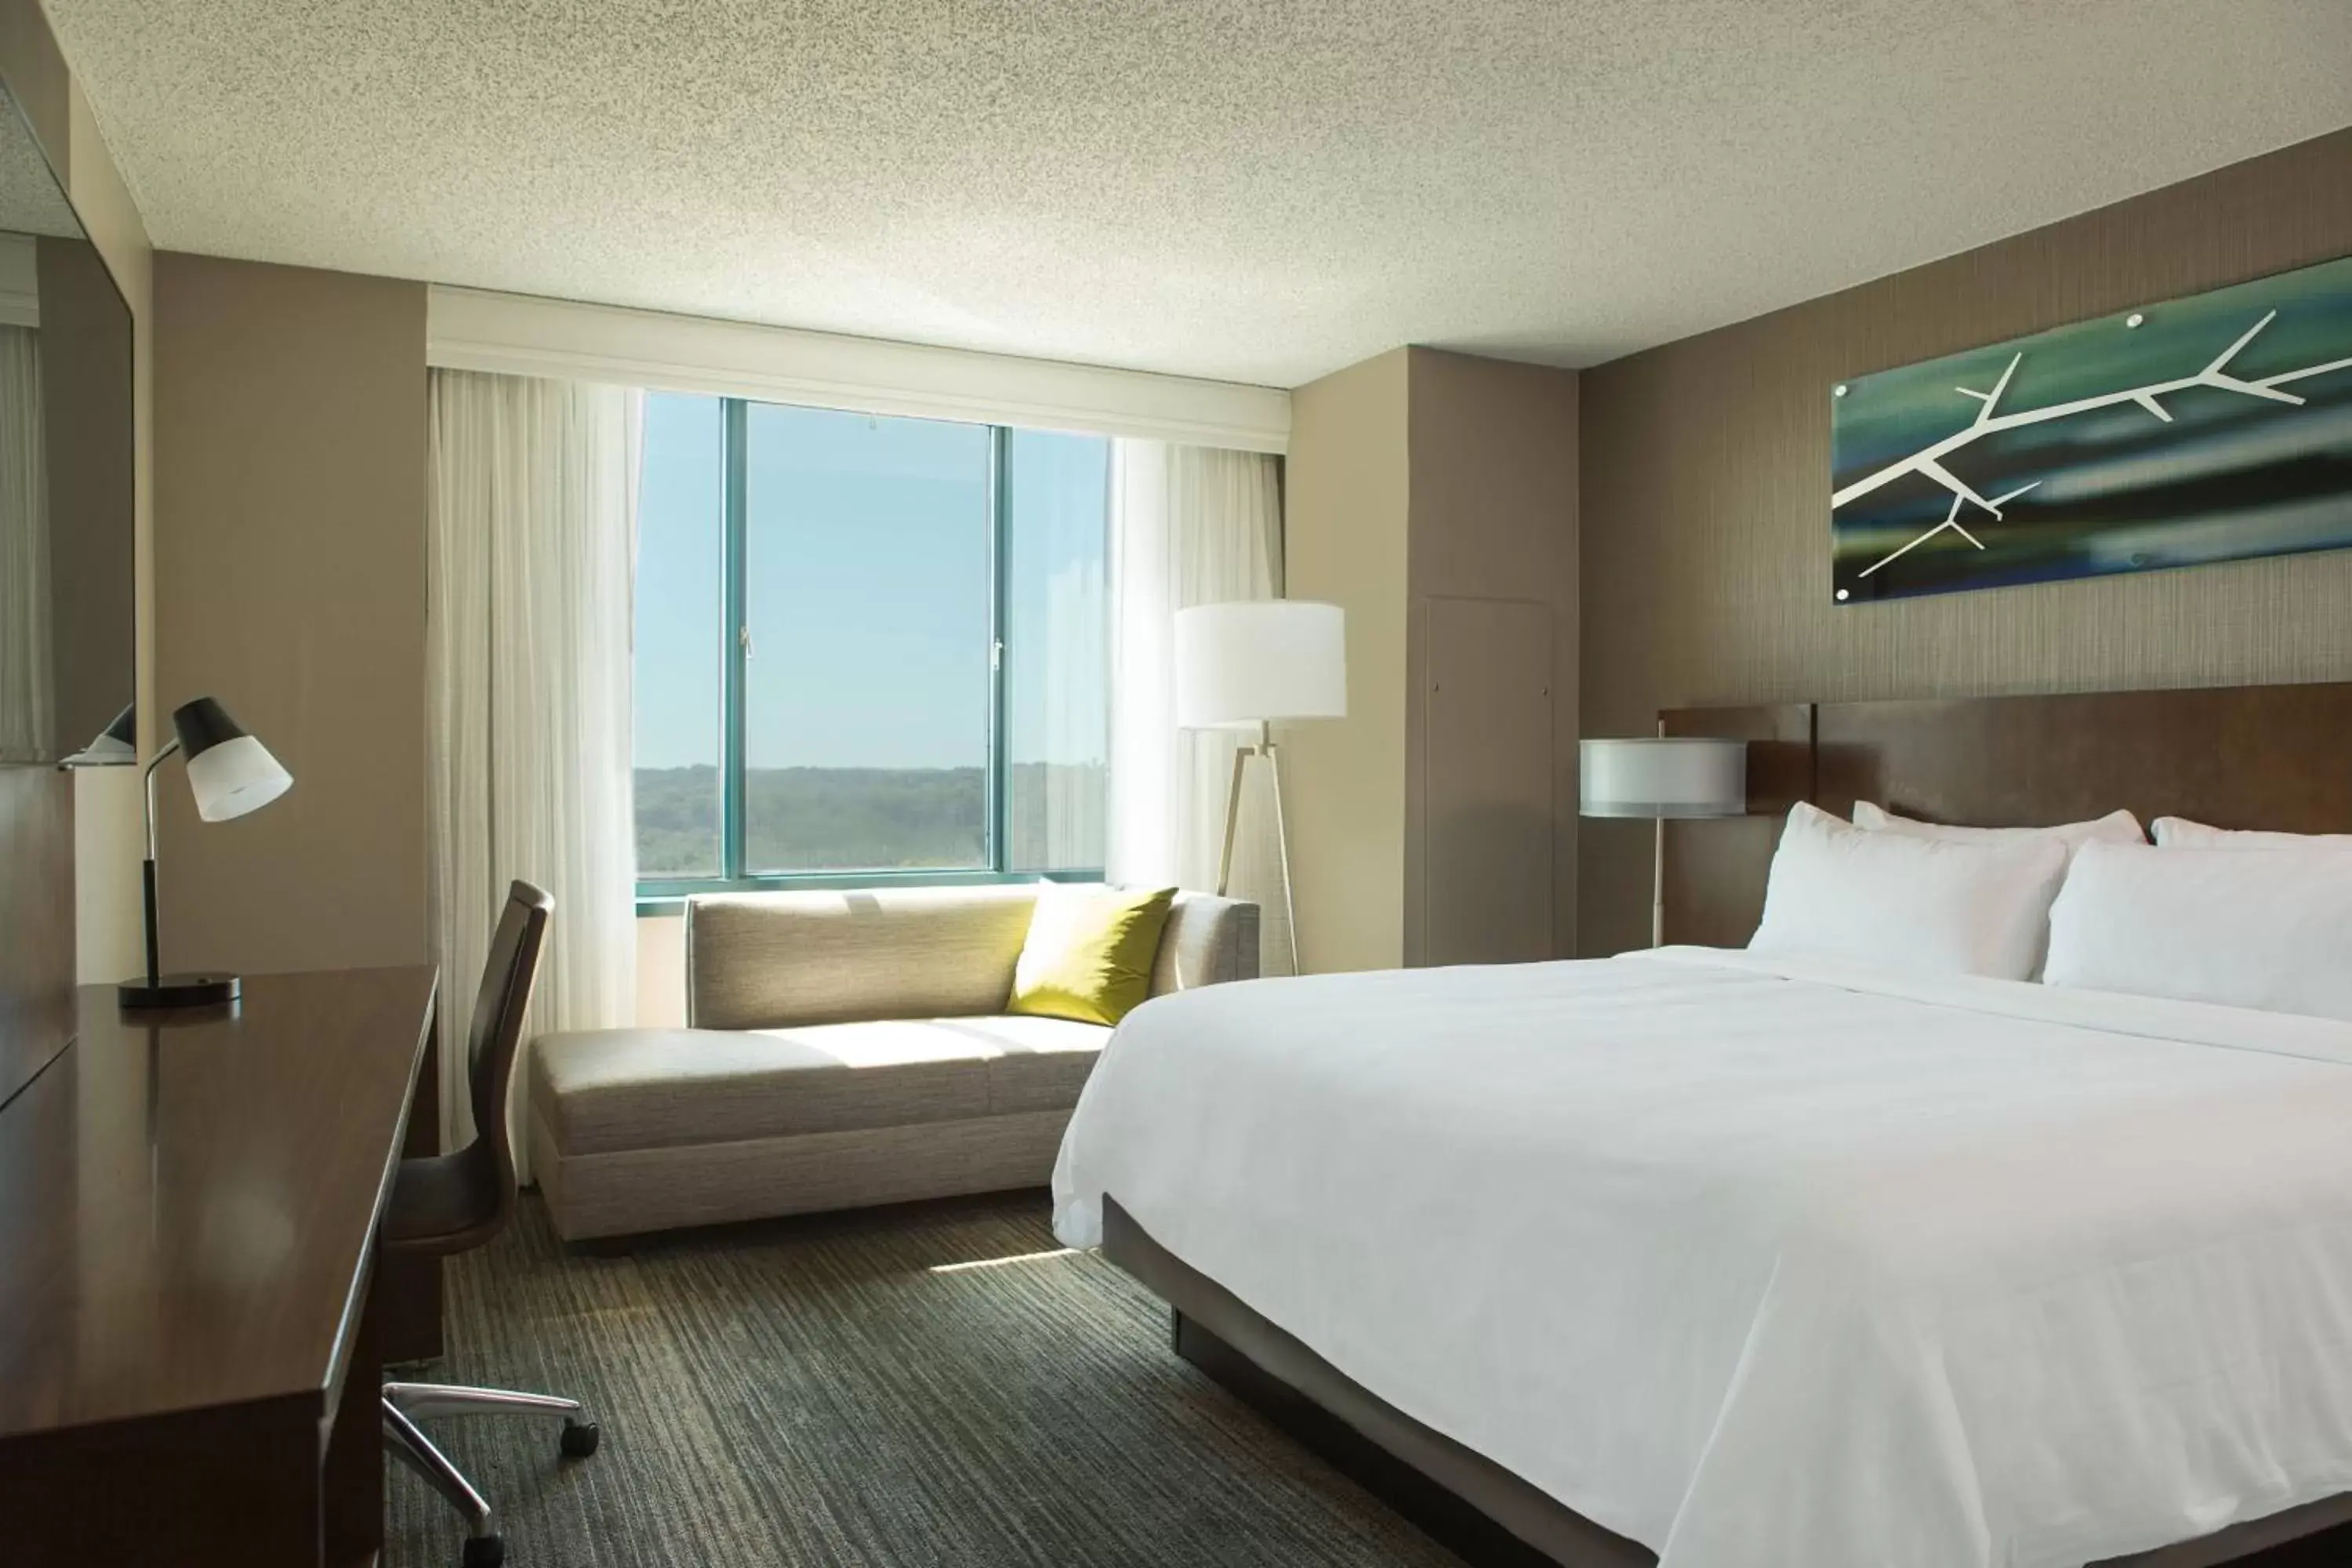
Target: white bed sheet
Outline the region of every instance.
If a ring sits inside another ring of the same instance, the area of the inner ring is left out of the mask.
[[[1906,977],[1708,949],[1601,961],[1297,978],[1206,988],[1152,1001],[1122,1024],[1084,1092],[1055,1173],[1055,1229],[1066,1245],[1097,1246],[1106,1192],[1162,1244],[1391,1405],[1504,1466],[1591,1520],[1661,1552],[1664,1568],[1869,1568],[2070,1564],[2150,1548],[2352,1488],[2352,1026],[1992,980]]]

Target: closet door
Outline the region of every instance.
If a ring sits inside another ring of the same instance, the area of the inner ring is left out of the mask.
[[[1552,614],[1548,605],[1524,600],[1434,596],[1425,601],[1422,804],[1423,962],[1427,964],[1538,961],[1553,956]]]

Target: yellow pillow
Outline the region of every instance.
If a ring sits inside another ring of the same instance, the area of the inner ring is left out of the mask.
[[[1151,972],[1176,889],[1139,891],[1095,886],[1041,883],[1029,931],[1017,963],[1008,1012],[1112,1026],[1148,998]]]

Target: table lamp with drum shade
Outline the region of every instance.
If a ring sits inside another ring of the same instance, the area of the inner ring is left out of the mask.
[[[1338,605],[1310,601],[1268,600],[1213,604],[1181,609],[1174,616],[1176,719],[1180,728],[1255,728],[1257,739],[1236,749],[1227,802],[1216,893],[1223,897],[1229,889],[1242,787],[1250,758],[1264,757],[1270,774],[1282,887],[1294,973],[1297,968],[1297,942],[1275,723],[1346,717],[1347,704],[1344,611]]]
[[[1652,946],[1663,946],[1664,823],[1668,820],[1738,816],[1746,813],[1746,742],[1712,738],[1657,736],[1617,739],[1587,739],[1580,743],[1580,816],[1649,820],[1654,826]]]
[[[205,696],[184,704],[173,713],[173,737],[146,763],[143,779],[146,855],[142,867],[145,970],[143,976],[123,981],[117,986],[121,1006],[132,1009],[166,1008],[223,1004],[238,1000],[242,985],[237,974],[219,973],[164,974],[160,973],[153,780],[155,771],[173,752],[183,753],[188,782],[202,820],[216,823],[242,816],[277,799],[292,784],[291,776],[259,741],[237,725],[217,700]]]

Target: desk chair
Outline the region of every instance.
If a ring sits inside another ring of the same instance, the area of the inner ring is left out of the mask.
[[[476,1137],[461,1151],[401,1162],[381,1233],[387,1252],[446,1256],[484,1246],[508,1225],[517,1202],[517,1182],[507,1110],[520,1034],[553,904],[548,893],[523,881],[513,882],[493,936],[468,1039],[468,1072]],[[577,1400],[540,1394],[422,1384],[387,1383],[382,1387],[383,1437],[388,1451],[425,1477],[466,1520],[470,1532],[462,1555],[463,1568],[498,1568],[505,1554],[487,1500],[415,1425],[415,1417],[446,1415],[522,1414],[564,1417],[560,1451],[568,1458],[585,1458],[598,1447],[599,1427],[580,1418],[583,1407]]]

